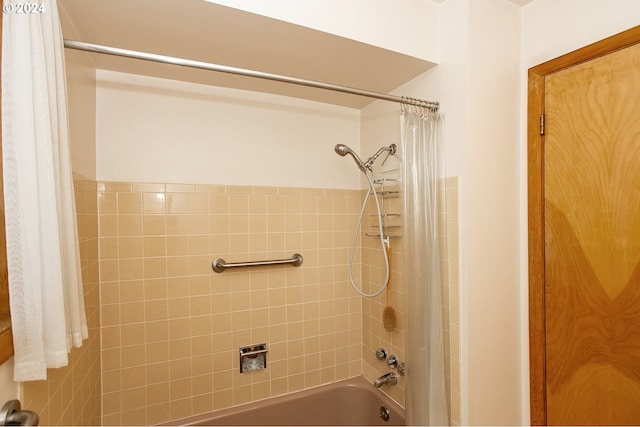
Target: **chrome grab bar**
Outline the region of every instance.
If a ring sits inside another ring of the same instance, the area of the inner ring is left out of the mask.
[[[38,414],[32,411],[25,410],[21,410],[21,405],[19,400],[11,400],[6,402],[0,410],[0,426],[37,426],[39,422],[39,418]]]
[[[259,266],[278,265],[285,264],[291,264],[294,266],[298,266],[302,265],[303,261],[303,256],[297,253],[294,253],[291,258],[285,259],[275,260],[255,261],[249,262],[227,263],[224,259],[220,258],[213,260],[212,264],[212,268],[214,272],[219,273],[223,272],[226,268],[248,267]]]

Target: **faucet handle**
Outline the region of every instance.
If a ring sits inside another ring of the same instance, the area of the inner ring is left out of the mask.
[[[402,363],[398,364],[397,369],[397,371],[399,375],[404,376],[406,371],[405,364],[403,361]]]
[[[39,422],[39,416],[35,412],[21,409],[21,404],[19,400],[10,400],[4,404],[0,410],[0,426],[18,425],[19,426],[37,426]]]
[[[376,358],[379,360],[385,360],[387,357],[387,353],[385,349],[383,348],[379,348],[376,352]]]
[[[397,367],[399,362],[396,355],[392,354],[393,355],[390,355],[386,363],[387,363],[388,366],[392,368],[396,368]]]

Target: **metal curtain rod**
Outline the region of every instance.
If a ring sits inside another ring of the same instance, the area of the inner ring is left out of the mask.
[[[234,67],[150,53],[131,50],[66,39],[63,44],[67,48],[91,52],[125,57],[194,68],[258,78],[293,84],[340,92],[395,102],[403,104],[423,107],[437,112],[440,103],[412,98],[398,96],[343,86],[286,76]]]

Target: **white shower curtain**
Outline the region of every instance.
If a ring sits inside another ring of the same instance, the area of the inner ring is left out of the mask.
[[[19,381],[46,379],[46,368],[66,366],[71,346],[82,346],[82,340],[88,336],[84,307],[79,249],[68,138],[63,42],[56,0],[39,0],[44,6],[38,13],[22,14],[10,6],[3,8],[2,89],[2,147],[10,304],[14,344],[14,380]]]
[[[405,357],[407,370],[405,389],[406,425],[448,425],[448,414],[445,381],[440,273],[438,210],[438,188],[444,176],[444,151],[438,136],[439,114],[422,108],[403,106],[400,118],[403,165],[402,169],[403,239],[403,274],[406,299]]]

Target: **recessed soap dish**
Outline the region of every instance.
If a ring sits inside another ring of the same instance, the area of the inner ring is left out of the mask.
[[[240,366],[240,372],[242,373],[265,369],[267,365],[267,360],[266,356],[268,351],[266,343],[254,345],[239,348]]]

